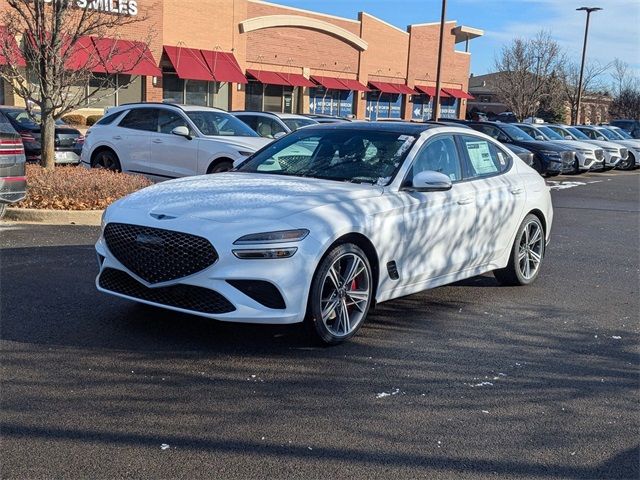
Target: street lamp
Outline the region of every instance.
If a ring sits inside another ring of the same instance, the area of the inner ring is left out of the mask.
[[[435,94],[432,119],[437,121],[440,114],[440,98],[441,76],[441,71],[443,47],[444,28],[446,12],[446,0],[442,0],[442,6],[439,39],[439,45],[438,52]]]
[[[575,9],[578,11],[587,11],[584,39],[580,72],[578,86],[577,96],[576,109],[572,123],[579,123],[579,118],[580,107],[582,88],[583,75],[585,60],[588,34],[590,14],[596,11],[603,10],[599,7],[582,7]]]

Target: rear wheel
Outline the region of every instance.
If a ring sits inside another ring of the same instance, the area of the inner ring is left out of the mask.
[[[309,297],[306,322],[315,340],[325,345],[333,345],[338,344],[354,336],[365,320],[371,304],[373,290],[371,268],[367,257],[359,247],[353,244],[343,244],[335,247],[321,261],[314,275]]]
[[[210,166],[207,173],[212,174],[224,172],[229,171],[233,168],[233,162],[230,160],[222,160]]]
[[[513,245],[508,264],[505,268],[497,270],[493,272],[498,282],[504,285],[527,285],[533,282],[537,278],[544,255],[545,243],[545,233],[541,222],[537,216],[530,214],[525,217],[519,228]]]
[[[576,175],[581,173],[579,160],[577,156],[576,155],[574,162],[573,169],[571,173]]]
[[[621,169],[622,170],[631,170],[635,169],[635,164],[636,160],[632,153],[630,152],[629,152],[626,160],[622,161],[617,168]]]
[[[121,165],[117,156],[112,150],[104,149],[95,153],[91,166],[94,168],[102,168],[113,171],[117,172],[121,172]]]

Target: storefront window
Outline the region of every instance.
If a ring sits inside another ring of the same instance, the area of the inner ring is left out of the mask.
[[[114,75],[95,73],[89,82],[89,91],[92,97],[89,101],[92,107],[101,107],[116,106],[116,96],[115,92],[117,83],[116,76]]]
[[[353,107],[354,92],[342,90],[329,90],[322,88],[311,88],[309,91],[310,100],[309,105],[310,109],[310,113],[332,115],[344,117],[353,114],[354,106]]]
[[[185,80],[185,92],[186,104],[191,105],[208,106],[208,81],[192,80]]]
[[[441,98],[440,109],[440,116],[443,118],[458,118],[458,102],[456,98],[452,97],[445,97]]]
[[[173,103],[177,103],[181,104],[184,103],[184,81],[176,75],[164,75],[162,83],[163,87],[163,99],[168,102]]]
[[[401,118],[402,112],[402,100],[403,96],[399,94],[389,94],[378,91],[372,91],[367,94],[366,116],[371,120],[375,120],[379,118]]]
[[[246,86],[245,105],[246,110],[273,112],[280,113],[295,113],[298,109],[298,91],[297,87],[274,85],[250,81]]]
[[[431,97],[423,94],[424,95],[412,95],[412,119],[417,120],[430,120],[432,116],[433,112],[433,101]]]
[[[250,81],[246,86],[245,105],[245,109],[251,111],[262,111],[263,84],[258,82]]]
[[[209,82],[209,98],[213,100],[212,106],[223,109],[228,110],[229,108],[229,82]]]
[[[176,74],[166,73],[163,76],[163,100],[167,102],[194,105],[216,107],[228,110],[229,104],[229,83],[225,82],[212,82],[196,80],[181,80]]]
[[[278,85],[264,85],[264,105],[263,110],[269,112],[282,112],[282,103],[283,87]]]
[[[120,105],[128,103],[141,102],[143,98],[143,76],[122,75],[118,75],[118,86],[124,85],[117,91],[117,103]]]

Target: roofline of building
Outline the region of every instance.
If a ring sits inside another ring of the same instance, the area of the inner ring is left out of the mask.
[[[437,22],[431,22],[415,24],[411,24],[407,27],[409,28],[414,27],[420,27],[436,25],[440,25],[440,21],[435,21]],[[456,23],[457,25],[457,20],[447,20],[446,19],[445,24],[452,23]]]
[[[361,17],[361,15],[366,15],[398,31],[407,35],[410,35],[408,31],[402,29],[386,21],[366,12],[362,11],[358,13]]]
[[[321,16],[348,22],[359,24],[359,20],[355,20],[347,18],[329,14],[314,11],[300,8],[283,5],[262,0],[248,0],[249,2],[287,9],[299,12],[304,13]]]

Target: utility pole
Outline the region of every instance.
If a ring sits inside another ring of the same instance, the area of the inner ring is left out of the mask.
[[[583,74],[585,62],[587,43],[589,25],[590,15],[593,12],[598,11],[603,9],[599,7],[581,7],[576,9],[578,11],[585,11],[587,12],[583,47],[577,94],[576,108],[575,112],[572,112],[572,124],[579,123],[580,107],[582,91]]]
[[[442,7],[440,27],[439,45],[437,65],[436,82],[432,120],[438,120],[440,113],[440,101],[441,79],[441,72],[443,48],[444,30],[446,11],[446,0],[442,0]]]

